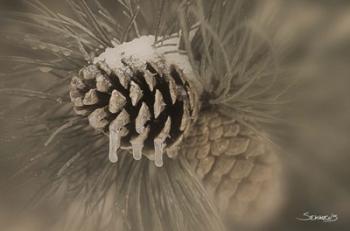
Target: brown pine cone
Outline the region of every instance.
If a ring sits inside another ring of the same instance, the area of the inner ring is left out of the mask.
[[[115,70],[111,70],[106,63],[100,62],[83,68],[76,77],[72,78],[70,89],[70,96],[76,113],[83,116],[87,116],[92,127],[110,135],[110,150],[109,157],[112,162],[118,161],[117,152],[119,148],[132,148],[134,159],[139,160],[143,154],[154,160],[157,166],[163,166],[162,154],[166,152],[170,155],[176,153],[175,149],[182,139],[184,134],[188,131],[190,125],[196,116],[198,105],[196,95],[190,83],[186,78],[183,72],[175,65],[168,65],[163,61],[134,65],[122,59],[124,66]]]
[[[278,185],[277,162],[276,154],[273,149],[271,144],[251,131],[243,125],[214,111],[202,111],[197,121],[184,141],[181,151],[183,155],[187,158],[191,166],[203,183],[209,194],[220,212],[227,220],[240,223],[244,222],[244,216],[247,215],[247,222],[252,222],[252,217],[259,221],[268,209],[275,206],[268,203],[277,203],[276,192],[279,193]]]

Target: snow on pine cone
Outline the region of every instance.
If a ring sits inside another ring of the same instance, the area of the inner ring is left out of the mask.
[[[141,159],[143,154],[155,161],[156,166],[163,166],[163,160],[162,155],[166,152],[171,157],[177,153],[177,147],[196,115],[198,105],[196,93],[183,71],[184,67],[179,67],[176,62],[169,63],[161,53],[153,47],[151,41],[153,36],[139,39],[111,48],[107,48],[105,53],[96,59],[94,63],[80,70],[79,75],[72,78],[70,89],[70,96],[76,113],[83,116],[87,116],[92,127],[109,134],[110,140],[109,160],[115,163],[118,159],[117,153],[119,148],[132,148],[133,157],[137,160]]]
[[[277,157],[271,143],[260,137],[257,134],[238,122],[224,116],[217,112],[208,110],[201,112],[196,123],[192,126],[191,131],[185,138],[181,148],[181,152],[186,158],[197,175],[207,190],[221,214],[231,222],[245,223],[250,225],[254,222],[265,222],[270,215],[278,209],[280,196],[281,196]],[[243,217],[247,217],[246,221]]]

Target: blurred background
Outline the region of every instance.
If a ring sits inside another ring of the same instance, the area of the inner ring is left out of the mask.
[[[283,118],[286,122],[286,126],[281,127],[279,133],[275,135],[275,139],[281,150],[281,156],[285,178],[284,202],[281,209],[266,225],[256,228],[252,230],[350,230],[350,224],[350,89],[350,0],[265,0],[258,1],[261,6],[261,14],[267,16],[274,15],[272,23],[273,28],[266,28],[266,33],[271,33],[276,45],[284,51],[283,68],[291,72],[295,83],[287,94],[292,102],[282,107]],[[297,221],[297,217],[303,217],[304,211],[316,215],[326,215],[337,214],[339,219],[335,222],[329,223],[318,221]],[[19,0],[0,0],[0,11],[21,10],[26,10]],[[35,218],[29,217],[10,230],[31,230],[31,226],[36,230]],[[42,1],[56,9],[64,10],[60,1],[49,0]],[[1,211],[2,206],[0,204],[0,225],[5,219],[6,211]],[[11,27],[11,24],[0,22],[0,34],[4,27]],[[8,51],[10,47],[0,47],[1,53]]]

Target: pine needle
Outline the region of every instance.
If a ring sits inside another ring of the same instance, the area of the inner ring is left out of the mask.
[[[19,96],[23,97],[36,98],[43,100],[47,100],[52,101],[57,103],[62,104],[62,98],[49,94],[43,92],[26,89],[12,88],[0,88],[0,94],[5,94]]]

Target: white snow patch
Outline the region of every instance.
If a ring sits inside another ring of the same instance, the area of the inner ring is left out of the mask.
[[[121,60],[124,60],[129,63],[132,63],[134,66],[142,68],[148,62],[157,62],[162,60],[166,61],[167,65],[175,64],[189,77],[193,75],[193,71],[187,55],[181,54],[178,51],[179,38],[177,37],[166,40],[161,44],[161,46],[157,44],[158,47],[154,46],[155,37],[151,35],[147,36],[143,36],[135,39],[129,42],[122,43],[111,48],[107,48],[102,54],[94,59],[94,63],[104,62],[113,70],[125,67]]]

